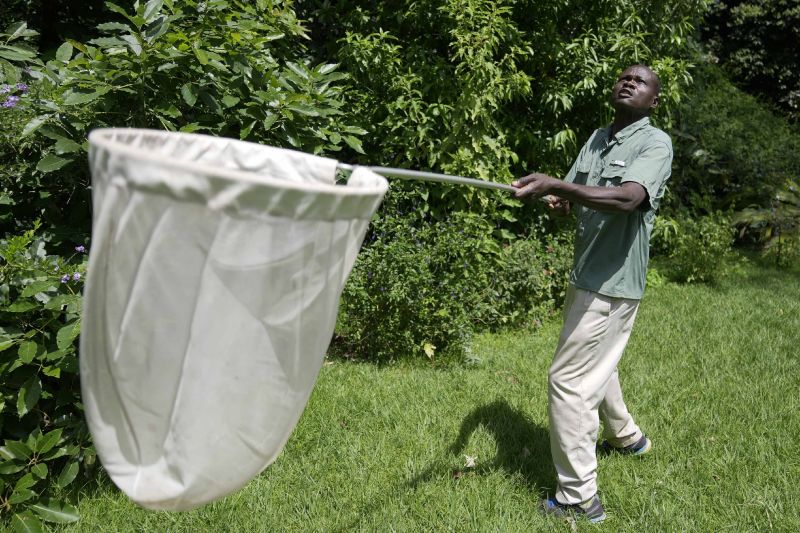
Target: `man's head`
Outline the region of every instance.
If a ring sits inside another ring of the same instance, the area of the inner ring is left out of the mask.
[[[617,112],[624,112],[645,115],[649,115],[658,104],[661,85],[658,77],[648,66],[639,64],[628,67],[620,74],[611,92],[611,104]]]

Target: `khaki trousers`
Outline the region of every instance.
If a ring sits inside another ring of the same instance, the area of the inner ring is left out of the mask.
[[[563,328],[549,373],[549,414],[551,451],[558,478],[556,498],[560,503],[575,504],[589,500],[597,491],[597,463],[595,451],[600,418],[604,425],[604,436],[614,446],[626,446],[639,441],[642,433],[627,410],[618,379],[617,365],[628,341],[640,300],[614,298],[570,286],[566,297]]]

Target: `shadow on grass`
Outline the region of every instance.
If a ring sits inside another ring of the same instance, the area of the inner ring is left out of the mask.
[[[430,482],[440,482],[445,479],[453,481],[465,474],[481,476],[502,469],[511,476],[520,475],[527,489],[544,497],[548,490],[555,486],[555,477],[550,455],[549,435],[546,429],[533,423],[524,413],[513,408],[503,399],[476,408],[464,418],[454,443],[443,452],[436,461],[408,482],[385,488],[380,497],[361,510],[356,521],[335,529],[338,532],[347,532],[359,529],[366,516],[379,511],[386,501],[402,499],[404,494]],[[482,461],[478,467],[462,470],[453,469],[453,457],[461,456],[471,436],[478,428],[482,428],[494,437],[498,452],[492,461]]]
[[[546,429],[533,423],[525,414],[513,408],[504,400],[497,400],[473,410],[462,422],[458,437],[448,450],[452,455],[460,456],[465,448],[471,436],[478,428],[482,428],[494,437],[498,450],[493,460],[481,462],[479,466],[469,471],[479,475],[501,469],[512,475],[519,474],[528,488],[544,495],[547,489],[556,485],[550,456],[549,435]],[[414,489],[420,484],[447,474],[457,479],[463,472],[452,470],[452,461],[445,461],[432,465],[408,483]]]

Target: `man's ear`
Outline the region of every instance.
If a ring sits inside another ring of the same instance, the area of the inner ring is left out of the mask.
[[[660,97],[661,96],[657,95],[653,98],[652,104],[651,102],[650,108],[652,109],[656,108],[659,102]]]

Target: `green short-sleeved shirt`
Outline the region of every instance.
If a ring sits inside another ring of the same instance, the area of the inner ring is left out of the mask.
[[[646,117],[624,128],[610,139],[611,127],[597,129],[583,147],[565,180],[578,184],[607,187],[618,186],[625,182],[637,182],[647,190],[647,199],[634,213],[604,213],[579,205],[576,210],[577,222],[574,261],[570,282],[580,288],[612,297],[640,299],[644,292],[649,251],[649,242],[656,211],[663,195],[666,183],[670,176],[673,153],[671,140],[666,133],[650,124],[650,119]]]

